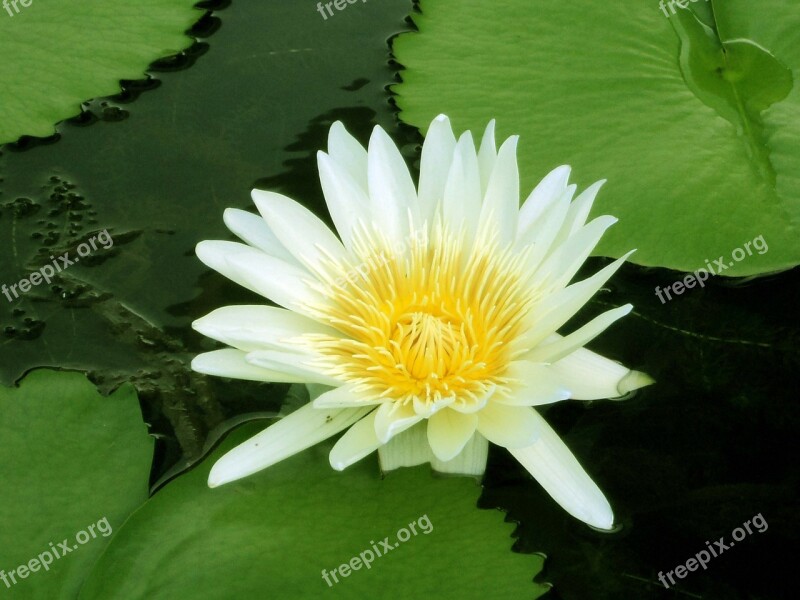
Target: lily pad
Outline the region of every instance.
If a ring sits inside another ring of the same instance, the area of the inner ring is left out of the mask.
[[[152,600],[195,597],[207,600],[237,598],[420,598],[442,596],[475,600],[489,597],[536,598],[548,589],[531,581],[543,564],[542,556],[511,553],[513,524],[505,523],[501,511],[475,509],[481,488],[471,479],[433,479],[427,466],[401,470],[381,481],[374,459],[366,461],[342,473],[333,471],[328,462],[329,445],[316,446],[250,478],[211,490],[206,483],[211,465],[223,452],[263,428],[251,423],[232,433],[222,446],[198,468],[167,485],[127,521],[95,568],[80,595],[81,600],[116,598]],[[347,562],[353,570],[340,569]]]
[[[0,10],[0,91],[0,143],[11,142],[23,135],[45,137],[54,134],[54,123],[79,114],[81,102],[91,98],[119,93],[121,79],[141,79],[150,63],[157,59],[178,53],[188,47],[193,41],[183,33],[202,16],[189,0],[143,0],[133,3],[104,0],[82,3],[59,0],[47,1],[18,0],[5,3]]]
[[[3,466],[3,490],[0,505],[1,590],[5,597],[32,600],[47,600],[76,597],[81,584],[92,565],[107,546],[113,534],[130,514],[147,499],[153,442],[147,433],[133,386],[125,386],[109,397],[102,397],[83,374],[38,369],[27,376],[19,388],[0,387],[0,462]]]
[[[560,164],[571,164],[579,185],[605,178],[609,179],[594,208],[597,214],[611,213],[621,219],[598,246],[597,254],[618,257],[635,246],[634,263],[692,271],[721,256],[726,267],[722,274],[740,276],[785,269],[800,263],[800,246],[797,242],[800,211],[800,93],[798,87],[800,11],[780,0],[768,0],[756,11],[744,0],[715,3],[666,3],[663,12],[658,2],[597,3],[592,1],[500,0],[491,3],[478,0],[421,0],[421,13],[413,16],[419,31],[397,37],[393,53],[403,66],[402,83],[395,87],[402,121],[423,128],[439,113],[449,114],[458,129],[476,129],[496,117],[499,135],[521,134],[520,159],[523,188],[530,189],[547,171]],[[740,255],[737,250],[762,235],[769,251]]]

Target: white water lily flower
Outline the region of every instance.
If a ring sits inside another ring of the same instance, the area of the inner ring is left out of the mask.
[[[201,241],[196,252],[204,264],[281,306],[227,306],[193,323],[196,330],[233,347],[199,355],[191,365],[201,373],[259,381],[323,384],[325,392],[222,457],[212,468],[208,484],[213,487],[250,475],[346,429],[329,454],[332,467],[341,470],[378,449],[384,470],[427,462],[440,472],[483,474],[488,441],[507,448],[567,512],[597,528],[611,529],[615,517],[606,498],[534,407],[567,399],[588,400],[621,397],[653,380],[582,347],[632,308],[630,304],[606,312],[565,337],[556,333],[604,284],[628,257],[622,257],[583,282],[569,283],[614,218],[605,215],[585,223],[601,181],[573,199],[577,186],[568,184],[569,166],[559,167],[546,176],[520,207],[515,136],[496,149],[492,121],[477,152],[469,131],[456,140],[446,116],[433,120],[423,145],[418,189],[396,146],[380,127],[375,128],[366,151],[337,121],[330,129],[328,152],[317,154],[322,188],[337,234],[303,206],[280,194],[255,189],[251,195],[262,217],[236,209],[225,210],[224,222],[246,244],[223,241]]]

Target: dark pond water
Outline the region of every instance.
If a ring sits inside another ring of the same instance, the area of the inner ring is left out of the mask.
[[[249,190],[255,186],[281,191],[325,214],[316,172],[315,151],[324,147],[329,124],[339,118],[364,142],[375,123],[386,128],[413,162],[420,139],[417,131],[399,125],[386,87],[396,80],[387,42],[408,27],[409,0],[385,0],[359,5],[326,21],[316,14],[313,3],[276,1],[223,3],[193,31],[199,42],[182,58],[158,62],[149,81],[130,82],[121,96],[91,103],[84,117],[60,125],[58,137],[4,146],[0,155],[0,244],[2,281],[16,280],[51,253],[72,249],[90,233],[108,228],[116,245],[94,261],[72,268],[59,288],[37,290],[13,305],[0,301],[0,378],[9,385],[30,368],[46,365],[87,370],[105,391],[129,379],[137,385],[146,417],[160,441],[153,482],[197,460],[231,420],[276,413],[288,387],[205,380],[187,371],[190,357],[213,346],[189,328],[190,321],[224,304],[258,302],[258,298],[204,268],[192,252],[199,240],[228,237],[220,216],[225,207],[250,208]],[[658,383],[625,402],[567,403],[551,408],[546,415],[609,496],[623,528],[615,534],[597,534],[566,515],[505,451],[493,449],[481,505],[504,508],[520,525],[516,550],[547,554],[547,571],[538,579],[554,584],[549,598],[606,600],[650,598],[773,599],[794,597],[791,570],[798,555],[798,400],[800,275],[795,271],[745,282],[715,281],[662,306],[652,291],[679,278],[675,272],[627,266],[580,316],[583,321],[610,306],[633,302],[636,310],[593,344],[595,350],[653,375]],[[758,513],[770,524],[764,533],[751,535],[667,592],[658,581],[658,571],[669,571]],[[586,271],[605,262],[593,258]]]

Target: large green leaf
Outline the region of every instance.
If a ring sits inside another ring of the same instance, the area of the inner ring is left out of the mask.
[[[137,398],[132,386],[126,386],[107,398],[102,397],[83,374],[38,369],[27,376],[19,389],[0,386],[0,464],[2,468],[2,497],[0,501],[0,568],[6,573],[0,588],[3,597],[31,600],[49,600],[76,597],[82,581],[111,538],[129,514],[146,500],[153,444],[142,421]]]
[[[609,179],[594,212],[613,214],[621,219],[600,245],[598,253],[617,257],[635,247],[634,262],[692,271],[721,256],[729,266],[724,275],[745,275],[787,268],[800,262],[800,246],[797,242],[800,201],[800,89],[791,86],[800,66],[800,11],[782,0],[761,1],[757,11],[745,0],[688,3],[689,8],[661,11],[658,2],[618,2],[527,0],[421,0],[421,14],[414,17],[420,31],[396,38],[393,52],[404,68],[397,98],[403,120],[423,129],[437,113],[449,113],[458,129],[483,129],[487,120],[496,116],[502,136],[520,132],[520,162],[524,187],[529,188],[553,166],[569,163],[582,186],[601,178]],[[770,249],[762,254],[752,251],[737,263],[732,252],[762,234]]]
[[[400,470],[381,480],[374,460],[365,461],[343,473],[333,471],[328,464],[326,445],[317,446],[248,479],[211,490],[206,485],[209,468],[222,452],[261,429],[252,423],[233,433],[224,445],[198,468],[168,485],[130,518],[96,566],[81,593],[82,600],[202,598],[206,600],[240,598],[410,598],[444,597],[465,599],[537,597],[548,588],[532,584],[532,578],[542,567],[542,558],[510,552],[513,525],[504,523],[502,512],[475,509],[480,489],[472,479],[432,479],[429,466]],[[328,585],[322,575],[363,554],[366,561],[375,556],[368,569],[364,563],[354,563],[358,568]],[[380,551],[384,537],[393,548],[377,557],[373,544]],[[417,534],[410,533],[409,524],[414,523]]]
[[[54,134],[54,123],[79,114],[81,102],[91,98],[119,93],[121,79],[141,79],[151,61],[183,51],[192,42],[184,33],[201,15],[190,0],[139,0],[133,3],[114,0],[95,0],[90,2],[14,0],[0,9],[0,143],[15,141],[21,135],[48,136]]]

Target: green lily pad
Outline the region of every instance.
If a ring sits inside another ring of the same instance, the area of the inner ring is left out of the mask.
[[[177,53],[191,45],[191,39],[183,33],[201,16],[190,0],[143,0],[133,3],[102,0],[88,2],[13,0],[0,7],[0,120],[0,143],[11,142],[23,135],[45,137],[54,134],[54,123],[79,114],[81,102],[91,98],[119,93],[121,79],[142,79],[150,62]]]
[[[475,509],[480,487],[471,479],[433,479],[427,466],[401,470],[381,481],[375,460],[367,460],[344,472],[333,472],[328,462],[326,444],[319,445],[249,478],[212,490],[205,485],[211,465],[222,453],[264,427],[250,423],[233,433],[203,465],[167,485],[129,519],[98,563],[79,596],[83,600],[115,598],[154,600],[180,598],[227,599],[234,598],[421,598],[442,596],[465,599],[502,598],[537,598],[548,586],[532,584],[532,577],[541,570],[543,557],[510,552],[513,525],[505,522],[501,511]],[[350,562],[355,570],[343,574],[340,565]],[[328,573],[329,586],[323,577],[323,569]]]
[[[3,466],[3,489],[0,501],[0,547],[2,551],[0,590],[4,597],[30,600],[74,599],[86,574],[129,514],[146,500],[153,445],[144,425],[135,391],[127,385],[109,397],[102,397],[82,374],[38,369],[27,376],[19,388],[0,387],[0,462]]]
[[[402,83],[395,87],[402,120],[423,129],[439,112],[448,114],[458,129],[482,129],[490,118],[497,118],[499,135],[521,134],[520,159],[523,188],[531,188],[551,167],[571,163],[575,180],[583,186],[601,178],[609,179],[595,206],[595,214],[611,213],[621,219],[598,247],[597,254],[618,257],[635,246],[634,263],[692,271],[723,257],[724,275],[748,275],[789,268],[800,263],[800,246],[797,242],[800,211],[800,91],[795,84],[800,66],[799,12],[782,0],[768,0],[755,11],[745,0],[732,0],[724,3],[684,2],[689,8],[655,2],[599,3],[591,1],[501,0],[491,3],[478,0],[421,0],[421,13],[413,17],[420,31],[399,36],[394,42],[394,55],[403,66]],[[762,235],[769,251],[736,252]]]

